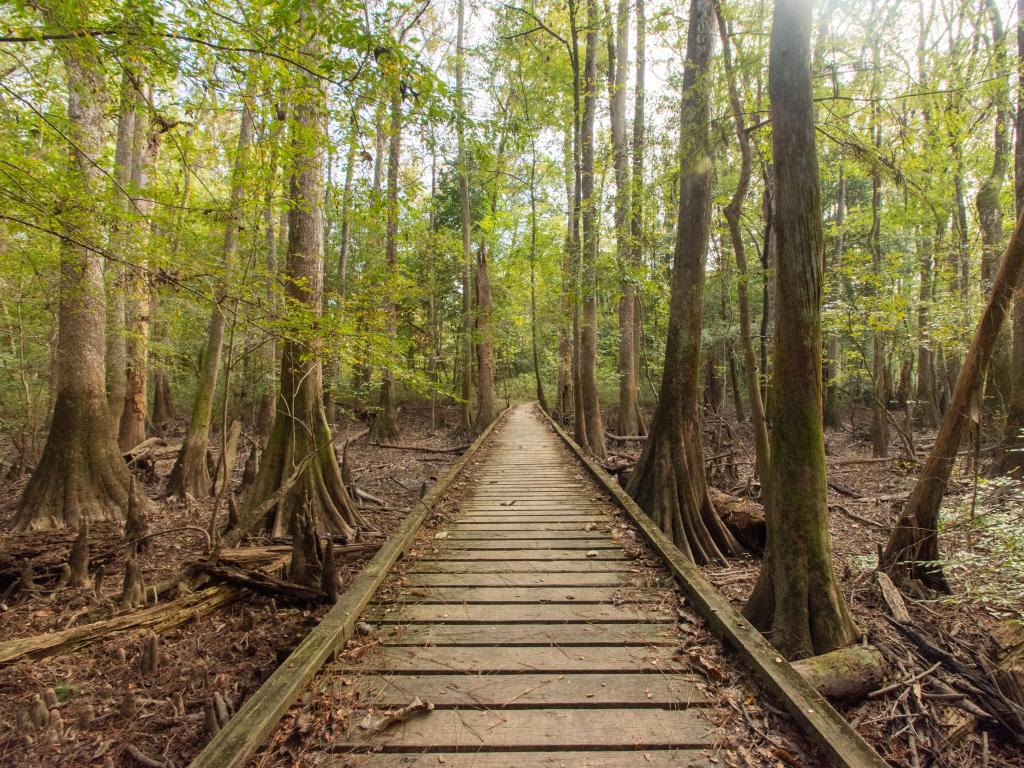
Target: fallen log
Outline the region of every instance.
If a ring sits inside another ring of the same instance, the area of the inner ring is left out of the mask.
[[[732,495],[709,486],[708,490],[715,508],[726,527],[747,550],[756,555],[763,553],[766,540],[766,529],[764,507],[753,500]]]
[[[0,643],[0,665],[9,664],[22,658],[39,659],[74,650],[102,637],[129,631],[151,630],[155,632],[161,632],[185,623],[235,599],[239,592],[237,588],[226,585],[218,585],[177,599],[173,601],[79,627],[16,639]]]
[[[821,694],[830,700],[851,703],[859,702],[882,683],[885,675],[885,665],[881,652],[870,646],[854,645],[821,655],[793,662],[794,669]]]
[[[258,570],[247,569],[236,566],[204,561],[193,565],[197,574],[205,574],[213,580],[244,588],[255,593],[273,597],[278,603],[302,606],[326,601],[326,596],[324,592],[292,582],[284,580]]]

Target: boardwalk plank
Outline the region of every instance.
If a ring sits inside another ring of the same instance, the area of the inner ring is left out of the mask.
[[[637,622],[660,623],[673,621],[672,613],[649,604],[643,607],[606,605],[556,605],[546,604],[508,605],[422,605],[388,606],[389,610],[384,610],[379,604],[372,607],[366,620],[372,623],[433,622],[454,624],[477,623],[562,623],[573,622],[632,623]]]
[[[446,768],[705,768],[720,767],[721,763],[712,760],[707,750],[653,750],[646,746],[642,750],[599,752],[591,751],[555,752],[533,751],[446,753],[385,753],[330,759],[321,758],[314,763],[330,768],[435,768],[442,766]]]
[[[460,625],[427,623],[391,625],[395,632],[385,636],[385,644],[421,646],[469,645],[514,647],[537,646],[556,646],[561,647],[611,645],[625,646],[678,645],[678,636],[672,624],[651,624],[643,623],[621,624],[585,623],[546,624],[491,624],[481,623]]]
[[[647,591],[617,587],[587,586],[582,587],[576,586],[464,587],[414,587],[410,586],[397,598],[395,602],[409,603],[464,604],[540,603],[610,603],[616,600],[627,602],[658,602],[660,598]]]
[[[603,573],[599,572],[586,573],[508,573],[410,574],[403,583],[413,588],[425,586],[442,587],[457,587],[461,586],[492,587],[593,586],[611,587],[629,585],[632,581],[627,574],[616,572]]]
[[[352,669],[423,674],[446,672],[497,674],[501,673],[538,672],[564,674],[579,672],[595,673],[610,672],[657,672],[682,671],[683,665],[674,659],[671,648],[622,647],[610,646],[588,647],[530,647],[456,646],[434,647],[387,646],[368,654],[357,664],[343,669]]]

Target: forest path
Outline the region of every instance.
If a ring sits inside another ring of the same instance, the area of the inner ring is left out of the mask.
[[[400,708],[418,697],[435,708],[378,732],[355,725],[333,745],[332,752],[359,752],[335,763],[380,768],[447,766],[493,768],[565,766],[575,768],[709,766],[718,711],[702,677],[685,671],[675,654],[685,638],[676,628],[677,612],[669,572],[643,564],[625,524],[533,406],[517,406],[490,439],[453,522],[411,553],[405,575],[371,605],[365,620],[376,625],[383,643],[358,661],[331,669],[378,711]]]

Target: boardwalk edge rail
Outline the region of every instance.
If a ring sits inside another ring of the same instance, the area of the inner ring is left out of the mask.
[[[603,470],[565,431],[551,416],[538,407],[558,434],[593,476],[608,492],[639,528],[676,577],[686,597],[718,637],[738,652],[749,668],[795,719],[808,737],[835,768],[885,768],[889,766],[841,714],[804,679],[761,633],[757,631],[705,577],[701,571],[663,533],[614,479]]]
[[[337,602],[286,659],[244,703],[238,711],[191,762],[191,768],[241,768],[269,736],[283,715],[298,698],[308,683],[333,656],[353,635],[355,625],[371,598],[397,561],[411,546],[418,531],[437,503],[497,425],[511,409],[506,409],[478,436],[462,455],[416,505],[399,527],[353,581]]]

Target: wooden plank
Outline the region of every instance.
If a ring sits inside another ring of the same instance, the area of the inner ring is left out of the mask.
[[[537,673],[478,675],[473,674],[399,675],[365,675],[356,679],[351,690],[359,693],[364,702],[372,702],[379,707],[398,707],[406,704],[416,697],[440,707],[496,707],[504,709],[568,706],[584,708],[616,706],[625,707],[685,707],[711,704],[712,700],[698,685],[703,679],[698,676],[681,674],[653,675],[638,673],[612,674],[575,673],[570,675]]]
[[[721,768],[722,764],[710,757],[708,750],[683,750],[675,749],[655,750],[645,746],[635,751],[560,751],[470,752],[379,753],[339,757],[332,759],[311,753],[315,765],[327,768],[453,768]]]
[[[594,572],[590,573],[469,573],[447,574],[411,574],[404,579],[403,584],[413,588],[426,586],[441,587],[458,587],[462,586],[485,587],[493,587],[592,586],[625,586],[633,583],[627,575],[615,572],[611,573]]]
[[[509,542],[547,540],[561,540],[565,541],[580,540],[584,542],[591,540],[606,542],[610,540],[610,536],[605,532],[596,529],[587,531],[582,526],[577,524],[575,529],[564,529],[546,530],[538,526],[530,526],[525,529],[517,530],[468,530],[460,528],[455,528],[448,531],[448,541],[470,541],[483,540]]]
[[[629,602],[658,602],[661,598],[650,591],[640,591],[634,588],[591,586],[573,586],[465,587],[414,587],[410,585],[404,588],[395,599],[395,603],[440,604],[566,603],[608,603],[618,600]]]
[[[348,736],[341,736],[335,744],[335,749],[366,748],[382,744],[386,747],[412,750],[467,751],[485,744],[489,750],[542,748],[581,749],[612,747],[636,749],[655,748],[695,748],[711,746],[713,729],[705,710],[611,709],[578,710],[562,709],[485,711],[471,710],[439,710],[408,720],[400,727],[368,736],[355,727]]]
[[[391,610],[378,603],[365,620],[372,623],[435,622],[455,624],[478,623],[562,623],[586,621],[616,623],[648,622],[655,623],[672,621],[672,615],[669,611],[646,604],[643,608],[626,605],[552,605],[548,604],[498,605],[420,605],[388,606]]]
[[[589,646],[607,645],[626,646],[673,645],[679,643],[679,636],[672,623],[655,624],[643,623],[609,624],[591,622],[586,623],[538,624],[525,623],[517,624],[406,624],[385,625],[386,631],[383,635],[385,645],[440,646],[473,645],[515,647],[552,645],[562,647],[578,645]]]
[[[459,559],[436,559],[436,557],[424,557],[413,562],[408,573],[544,573],[633,572],[638,573],[639,569],[630,561],[623,559],[610,560],[596,559],[563,559],[553,560],[549,557],[533,560],[515,560],[498,558],[469,560]]]
[[[384,544],[319,623],[224,726],[207,744],[191,764],[192,768],[241,768],[275,728],[280,719],[318,671],[352,636],[356,622],[373,595],[400,556],[409,549],[419,528],[448,488],[510,409],[506,409],[480,435],[404,519],[398,529]]]
[[[608,672],[630,672],[651,673],[681,671],[684,665],[673,659],[672,648],[664,647],[649,648],[636,646],[560,647],[547,646],[541,647],[448,646],[438,647],[388,646],[374,649],[353,665],[335,665],[343,675],[355,670],[423,674],[447,672],[460,673],[510,674],[528,672],[567,674],[577,672],[599,673]]]
[[[450,535],[441,546],[445,549],[460,550],[502,549],[511,550],[547,549],[597,550],[606,549],[621,550],[621,544],[607,536],[602,536],[593,531],[584,538],[575,539],[560,537],[554,538],[534,537],[502,539],[490,537],[486,538],[456,538]]]
[[[560,529],[573,530],[591,523],[598,525],[610,525],[616,522],[613,517],[606,515],[547,515],[528,518],[518,515],[496,515],[492,516],[466,515],[459,518],[453,528],[460,530],[528,530],[535,527],[547,530],[555,530]]]
[[[839,768],[887,768],[887,764],[864,739],[781,655],[732,605],[703,575],[699,568],[682,553],[603,469],[590,459],[557,423],[548,418],[548,422],[597,481],[603,485],[644,534],[676,577],[689,601],[717,635],[736,650],[759,679],[786,708],[832,766]]]
[[[440,560],[461,561],[496,561],[537,560],[549,563],[556,559],[563,563],[570,560],[598,560],[627,561],[626,555],[619,547],[605,549],[585,547],[579,549],[567,548],[550,548],[514,549],[503,547],[498,549],[470,548],[447,548],[436,552],[433,557]],[[595,552],[594,556],[587,555],[590,550]]]

